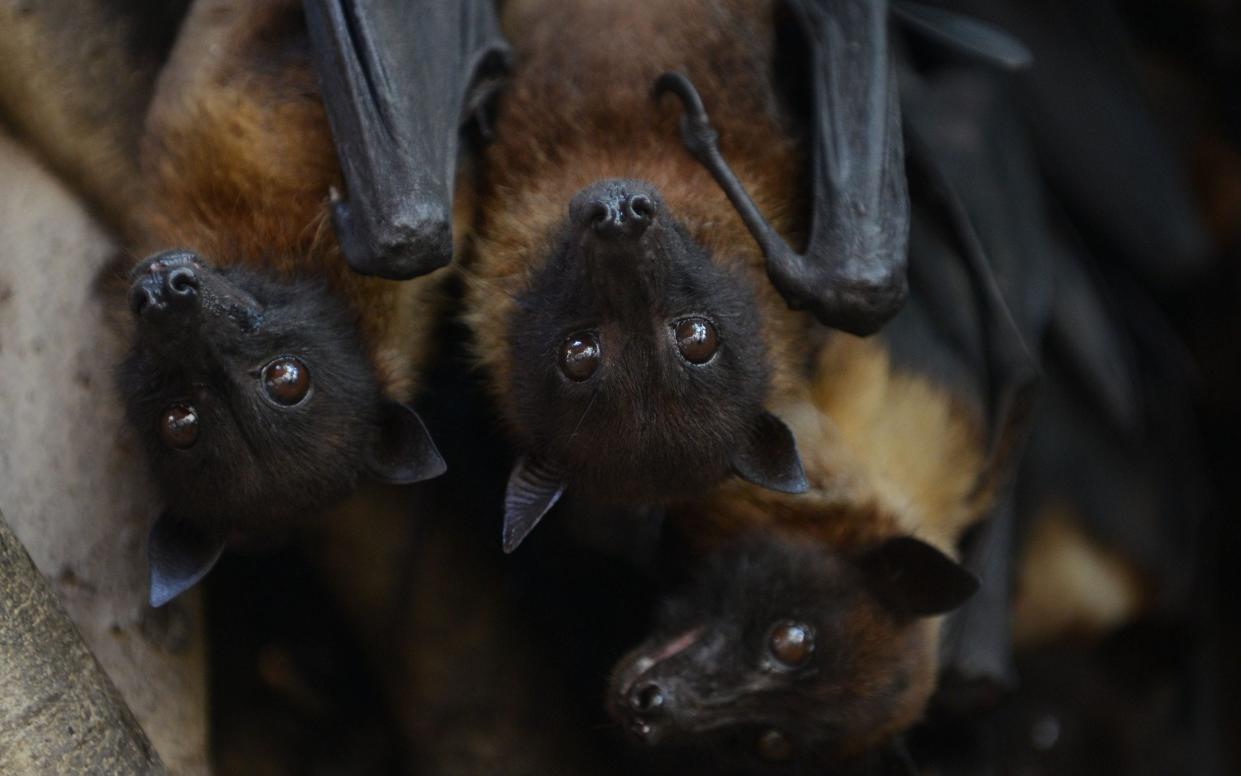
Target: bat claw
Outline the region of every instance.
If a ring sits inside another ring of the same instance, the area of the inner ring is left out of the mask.
[[[684,112],[681,118],[680,131],[682,142],[691,155],[704,164],[708,158],[718,155],[718,145],[719,133],[712,125],[705,109],[701,96],[687,76],[678,72],[668,72],[660,76],[654,84],[653,93],[656,100],[670,92],[677,96],[682,104]]]

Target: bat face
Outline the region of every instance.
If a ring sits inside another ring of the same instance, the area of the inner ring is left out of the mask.
[[[722,769],[760,773],[851,762],[914,722],[933,689],[935,668],[934,632],[921,617],[959,606],[965,572],[932,547],[907,536],[892,540],[856,559],[806,543],[759,535],[708,560],[686,592],[663,603],[654,635],[623,659],[613,675],[608,700],[610,714],[639,741],[670,753],[692,752],[695,758],[720,756]],[[899,588],[908,584],[936,590],[935,601],[902,601]]]
[[[586,497],[604,500],[663,499],[705,489],[738,468],[734,459],[766,415],[762,407],[769,378],[754,300],[745,282],[725,269],[679,224],[654,187],[638,180],[603,180],[576,194],[548,261],[536,273],[509,326],[517,429],[533,454]]]
[[[138,322],[137,342],[121,368],[120,381],[130,420],[142,436],[167,505],[164,521],[186,529],[174,534],[155,526],[151,551],[153,583],[161,557],[177,566],[211,564],[226,539],[276,533],[345,495],[364,474],[395,482],[410,482],[440,473],[443,463],[414,412],[383,397],[364,348],[345,309],[318,284],[275,280],[244,269],[214,270],[193,253],[169,252],[147,259],[133,271],[129,302]]]

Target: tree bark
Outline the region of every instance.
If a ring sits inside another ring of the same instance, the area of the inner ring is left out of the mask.
[[[207,774],[207,717],[204,629],[198,596],[190,596],[158,611],[146,606],[145,532],[161,506],[140,448],[125,423],[113,372],[128,345],[123,327],[129,316],[123,295],[96,281],[116,256],[116,245],[86,214],[78,201],[0,130],[0,366],[0,505],[12,530],[48,582],[171,771],[186,776]],[[25,774],[0,767],[0,773]]]
[[[165,769],[133,716],[85,644],[65,612],[0,514],[0,773],[23,774],[163,774]]]

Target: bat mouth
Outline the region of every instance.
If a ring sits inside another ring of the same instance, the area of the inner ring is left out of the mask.
[[[661,684],[652,680],[651,674],[655,668],[668,660],[684,653],[698,643],[704,631],[703,626],[696,626],[650,648],[640,647],[624,659],[614,675],[608,701],[608,712],[626,731],[633,739],[653,746],[663,737],[669,694]]]
[[[703,626],[697,626],[681,633],[669,640],[647,651],[641,648],[626,659],[617,673],[620,695],[627,695],[638,681],[659,663],[684,652],[695,644],[702,635]]]

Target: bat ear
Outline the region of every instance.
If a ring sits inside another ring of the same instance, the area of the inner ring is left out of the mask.
[[[502,545],[505,553],[512,553],[560,498],[566,487],[564,480],[558,473],[530,456],[523,456],[515,465],[510,475],[506,493]]]
[[[960,606],[978,590],[980,583],[976,576],[942,552],[929,544],[910,536],[902,536],[888,540],[862,557],[861,564],[869,587],[884,603],[896,611],[910,616],[923,617],[945,614]]]
[[[406,405],[393,401],[385,401],[381,408],[380,431],[375,447],[370,454],[369,469],[377,479],[393,484],[408,484],[440,476],[446,471],[446,464],[417,413]]]
[[[793,434],[783,422],[769,412],[763,411],[752,426],[748,438],[734,454],[731,463],[733,471],[743,479],[769,489],[786,493],[803,493],[809,488],[796,446]]]
[[[163,606],[200,581],[214,567],[225,547],[224,535],[220,532],[202,531],[184,521],[179,520],[165,512],[157,519],[148,536],[147,555],[149,570],[149,602],[152,607]]]

